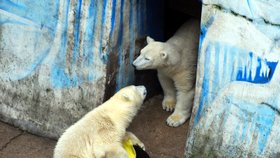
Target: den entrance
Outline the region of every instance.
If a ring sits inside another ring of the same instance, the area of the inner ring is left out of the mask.
[[[184,157],[185,146],[188,129],[189,121],[188,121],[180,127],[174,128],[167,126],[165,121],[171,113],[163,110],[162,105],[163,95],[155,71],[147,70],[145,71],[136,71],[136,84],[144,84],[148,90],[150,94],[144,104],[142,109],[134,119],[129,129],[142,140],[146,147],[147,151],[152,158],[180,158]],[[200,19],[201,9],[201,3],[197,0],[164,0],[166,1],[159,0],[147,2],[148,11],[151,16],[148,16],[148,23],[155,23],[152,27],[149,35],[153,38],[160,41],[165,41],[173,35],[180,25],[190,18],[195,18]],[[154,7],[162,8],[162,13],[155,15],[153,15],[152,11]],[[155,31],[154,30],[159,27],[162,28]],[[152,19],[156,16],[161,18]]]

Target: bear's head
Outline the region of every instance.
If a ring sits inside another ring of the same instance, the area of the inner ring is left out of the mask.
[[[121,103],[120,105],[123,106],[135,106],[138,107],[134,109],[136,109],[140,108],[141,104],[142,105],[147,93],[146,88],[143,86],[136,86],[132,85],[123,88],[116,93],[113,97],[118,99]]]
[[[156,41],[150,37],[148,35],[147,37],[147,46],[143,48],[140,52],[140,56],[135,59],[133,63],[137,70],[152,69],[156,69],[172,65],[176,64],[180,59],[179,55],[178,57],[178,52],[176,48],[172,45],[168,43],[164,42],[160,42]]]

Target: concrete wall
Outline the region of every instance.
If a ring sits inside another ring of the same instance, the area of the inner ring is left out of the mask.
[[[57,137],[70,125],[87,112],[101,103],[122,87],[134,82],[134,70],[131,64],[139,48],[148,29],[146,19],[148,14],[146,1],[138,0],[72,0],[68,1],[62,0],[42,0],[38,1],[28,0],[1,0],[0,5],[0,115],[1,120],[13,124],[31,132],[50,137]]]
[[[237,1],[223,0],[203,0],[200,46],[195,101],[191,121],[186,148],[186,157],[280,157],[280,93],[280,68],[278,63],[280,58],[280,2],[273,0],[261,1],[263,0],[241,0]]]

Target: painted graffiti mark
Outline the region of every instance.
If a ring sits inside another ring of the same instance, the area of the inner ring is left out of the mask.
[[[21,1],[5,0],[0,2],[0,26],[9,24],[18,27],[17,25],[23,25],[27,27],[35,27],[39,32],[48,30],[48,44],[44,49],[34,53],[36,57],[22,73],[23,75],[15,76],[9,75],[10,79],[15,80],[22,79],[31,75],[39,68],[44,59],[48,57],[50,51],[54,45],[51,41],[57,36],[61,36],[59,43],[55,43],[59,49],[54,53],[54,57],[52,61],[48,62],[50,69],[50,77],[51,85],[55,88],[68,88],[75,87],[86,82],[93,82],[102,76],[102,72],[108,61],[109,54],[113,51],[118,54],[119,71],[117,74],[117,90],[129,83],[133,81],[133,69],[130,65],[133,59],[135,50],[135,41],[138,36],[143,34],[145,29],[143,26],[145,18],[145,1],[131,0],[127,2],[123,0],[118,1],[116,0],[107,0],[103,1],[93,0],[87,1],[83,0],[73,1],[61,1],[57,0],[52,2],[46,0],[33,2],[29,0]],[[58,22],[62,25],[61,30],[56,30]],[[129,15],[128,18],[124,17],[125,13]],[[104,38],[110,38],[106,42]],[[108,28],[107,23],[111,23]],[[40,36],[35,40],[40,40]],[[128,62],[124,60],[128,57]],[[32,47],[31,44],[26,47]],[[128,35],[124,37],[127,33],[128,28]],[[0,77],[5,78],[2,74]],[[19,32],[23,30],[18,29]]]
[[[116,10],[117,0],[112,0],[112,8],[111,23],[111,28],[109,36],[111,40],[112,36],[113,30],[114,27],[115,29],[115,20],[116,16],[115,18],[116,14],[116,12],[115,14]]]
[[[253,65],[257,68],[253,69],[248,68],[245,65],[243,70],[238,70],[237,76],[236,79],[238,81],[245,81],[253,83],[268,83],[272,77],[272,73],[273,74],[275,69],[278,62],[270,62],[266,60],[263,60],[259,57],[256,58],[258,59],[253,59],[253,53],[251,52],[249,53],[250,59],[250,63],[256,63]],[[264,69],[266,70],[263,70]]]
[[[104,54],[107,52],[103,52],[104,48],[103,50],[103,42],[104,32],[104,28],[106,21],[107,9],[106,11],[107,5],[107,0],[104,0],[102,6],[103,6],[102,11],[101,29],[100,42],[99,52],[99,56],[100,56],[102,61],[104,62],[102,63],[106,63],[108,59],[108,55]]]
[[[221,43],[209,43],[206,49],[206,55],[204,63],[204,76],[202,86],[202,91],[200,95],[198,111],[197,112],[194,121],[194,126],[198,123],[203,114],[202,109],[206,106],[213,101],[215,95],[210,94],[216,94],[219,89],[233,81],[243,81],[256,84],[261,84],[268,83],[271,79],[275,71],[276,66],[278,62],[272,62],[257,56],[256,56],[251,52],[234,47],[227,44]],[[214,64],[214,74],[210,74],[211,70],[211,64]],[[212,80],[208,79],[212,75],[216,75]],[[219,55],[224,57],[221,59]],[[213,62],[209,61],[213,58]],[[254,65],[254,62],[259,63]]]
[[[278,82],[280,70],[277,62],[267,60],[255,55],[251,52],[234,47],[224,43],[214,43],[210,42],[207,47],[204,65],[204,75],[199,105],[194,121],[194,127],[199,126],[205,130],[211,129],[219,131],[219,128],[225,126],[224,130],[230,137],[224,140],[229,144],[241,144],[248,147],[255,143],[256,153],[263,154],[265,150],[271,131],[274,126],[274,121],[275,117],[279,112],[279,94],[275,96],[280,87]],[[215,74],[216,78],[208,79],[213,74],[209,74],[211,67],[214,62],[216,70],[222,70],[223,74]],[[238,118],[237,124],[233,123],[234,118]],[[216,117],[223,117],[217,121]],[[230,151],[237,152],[235,148]],[[222,53],[224,58],[219,57]],[[222,124],[218,125],[221,120],[222,120]],[[212,125],[216,123],[216,127]],[[220,137],[224,137],[222,133]],[[203,109],[209,109],[206,111]],[[223,71],[225,69],[228,71]]]
[[[120,87],[123,87],[124,79],[123,81],[122,74],[124,74],[124,66],[126,65],[123,65],[124,59],[123,61],[124,56],[123,47],[119,47],[123,44],[123,30],[124,32],[123,28],[122,23],[123,25],[123,14],[120,14],[119,21],[120,19],[119,28],[117,41],[118,51],[118,56],[119,72],[117,78],[117,79],[116,83],[117,81],[116,91],[122,88]],[[121,12],[125,11],[124,10],[124,0],[121,0],[120,9]]]
[[[204,24],[201,24],[200,38],[199,42],[200,42],[199,46],[201,47],[204,40],[207,32],[207,28],[211,27],[212,24],[214,20],[214,16],[213,16],[211,17],[210,17],[208,21]]]
[[[279,144],[280,136],[279,121],[280,117],[279,113],[280,105],[279,101],[280,97],[279,93],[280,85],[280,68],[278,63],[280,59],[280,51],[278,37],[279,28],[268,23],[260,22],[256,19],[248,19],[247,15],[252,16],[260,16],[257,12],[258,3],[263,3],[260,1],[243,1],[249,5],[238,9],[241,4],[231,1],[208,1],[206,0],[202,17],[202,21],[198,70],[197,86],[194,110],[193,126],[187,142],[187,154],[205,154],[205,156],[213,153],[214,157],[276,157],[279,152]],[[238,12],[230,12],[233,9],[240,11],[246,10],[250,12],[244,16]],[[211,17],[215,17],[214,21],[208,26]],[[268,7],[269,2],[264,3]]]
[[[27,0],[23,1],[7,0],[2,0],[0,3],[0,10],[3,10],[7,12],[15,15],[27,20],[31,21],[35,23],[39,26],[41,27],[45,27],[51,30],[56,27],[57,23],[57,15],[59,7],[59,1],[57,0],[51,2],[51,3],[47,0],[37,1]],[[44,20],[47,19],[49,20]]]
[[[51,2],[52,6],[44,7],[45,1],[31,3],[34,5],[27,4],[23,2],[7,0],[0,1],[0,14],[1,40],[1,60],[4,64],[0,74],[1,80],[7,80],[9,81],[20,80],[33,74],[38,69],[45,58],[49,54],[50,46],[52,45],[52,41],[55,33],[53,28],[57,26],[57,20],[53,17],[57,16],[58,5],[58,1]],[[29,10],[37,11],[42,9],[43,7],[49,10],[48,14],[46,14],[41,11],[35,14]],[[50,19],[50,22],[47,22],[43,19]],[[33,7],[38,7],[34,10]]]

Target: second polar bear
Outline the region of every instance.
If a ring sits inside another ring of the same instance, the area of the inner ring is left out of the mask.
[[[169,111],[174,110],[173,114],[169,116],[166,123],[170,126],[176,127],[182,124],[190,117],[193,103],[195,78],[196,74],[197,55],[198,49],[200,27],[199,26],[199,20],[191,19],[182,25],[172,38],[165,42],[160,42],[156,41],[149,37],[147,37],[147,41],[148,45],[142,49],[140,55],[133,63],[137,70],[150,69],[156,69],[158,73],[158,78],[164,92],[164,98],[162,104],[164,110]]]
[[[130,139],[133,145],[138,145],[144,149],[144,144],[133,134],[131,132],[127,132],[126,129],[141,106],[146,95],[146,88],[143,86],[129,86],[122,89],[113,96],[107,101],[87,114],[77,122],[66,130],[59,139],[55,148],[54,153],[54,158],[123,158],[128,158],[128,154],[124,148],[122,143]]]

